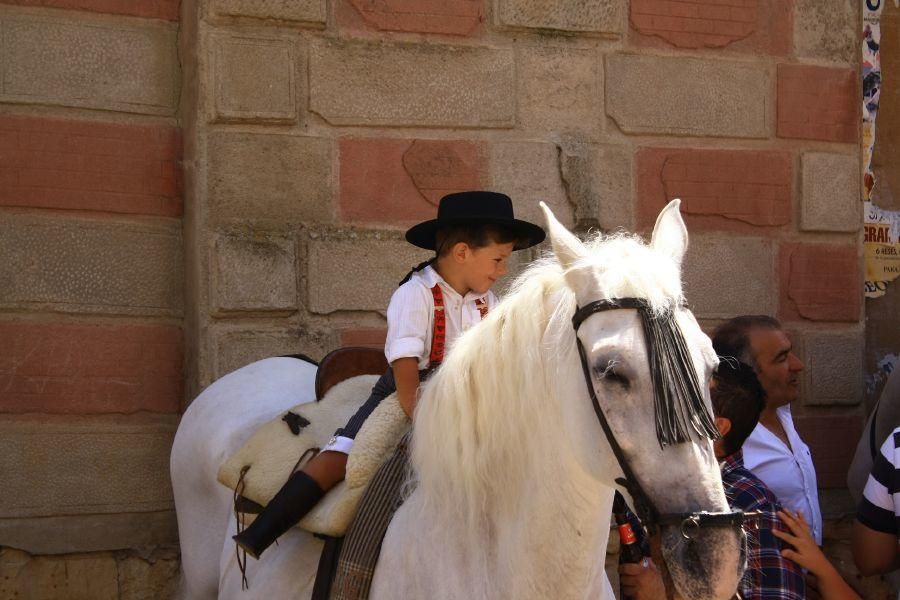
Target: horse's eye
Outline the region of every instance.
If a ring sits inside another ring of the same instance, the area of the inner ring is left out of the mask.
[[[621,386],[626,389],[630,387],[630,382],[629,378],[619,364],[613,360],[609,360],[604,364],[595,366],[594,371],[597,378],[608,384],[613,384]]]
[[[627,390],[630,386],[630,382],[628,378],[620,373],[614,370],[607,372],[605,380],[611,383],[620,385]]]

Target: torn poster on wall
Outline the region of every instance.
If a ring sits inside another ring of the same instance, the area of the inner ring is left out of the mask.
[[[864,227],[865,291],[866,297],[875,298],[885,294],[888,283],[900,277],[900,211],[888,211],[881,209],[870,202],[865,202]]]
[[[864,178],[862,199],[869,202],[875,181],[871,166],[875,137],[875,123],[880,100],[881,82],[880,46],[881,35],[880,20],[883,7],[882,0],[863,0],[862,84],[863,90],[862,123],[863,153],[863,168]]]
[[[883,5],[882,0],[862,0],[863,9],[862,71],[863,81],[862,131],[863,145],[863,187],[861,196],[864,203],[864,252],[865,270],[864,293],[867,298],[875,298],[885,295],[888,283],[900,276],[900,212],[884,211],[872,203],[872,193],[875,183],[872,162],[875,138],[875,123],[879,106],[882,78],[880,58],[881,29],[880,22]]]

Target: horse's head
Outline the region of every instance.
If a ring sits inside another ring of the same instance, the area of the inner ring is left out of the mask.
[[[640,487],[651,505],[650,512],[660,515],[686,515],[696,511],[729,512],[711,439],[715,433],[707,384],[717,361],[712,345],[688,309],[683,308],[681,268],[688,241],[677,199],[660,213],[649,245],[629,236],[615,236],[586,244],[567,231],[545,207],[552,247],[579,309],[574,320],[585,377],[578,383],[577,403],[568,406],[564,417],[577,446],[610,449],[605,455],[618,458],[605,461],[590,455],[584,457],[586,469],[611,486],[617,477],[626,476]],[[735,591],[741,572],[739,526],[728,524],[685,529],[681,520],[661,518],[662,550],[677,588],[684,597],[695,599],[729,598]]]

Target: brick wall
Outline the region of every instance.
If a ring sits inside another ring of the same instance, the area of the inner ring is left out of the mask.
[[[182,199],[180,126],[175,118],[180,82],[176,44],[178,1],[21,0],[0,2],[0,67],[5,75],[0,86],[0,434],[0,467],[12,487],[0,502],[1,596],[117,598],[137,594],[170,595],[177,566],[176,531],[167,460],[184,392]]]

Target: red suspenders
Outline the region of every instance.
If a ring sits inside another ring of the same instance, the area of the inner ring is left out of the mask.
[[[434,317],[433,338],[429,360],[432,367],[442,362],[444,351],[446,333],[445,318],[443,295],[439,284],[435,284],[431,289],[434,301]]]
[[[442,291],[439,284],[435,284],[431,289],[432,294],[434,301],[434,323],[432,344],[429,359],[431,368],[441,363],[443,359],[446,339],[446,321]],[[481,320],[485,318],[488,312],[488,306],[484,299],[479,298],[474,301],[480,314]]]
[[[475,300],[476,306],[480,314],[480,318],[483,320],[486,316],[488,311],[488,307],[486,303],[483,298],[479,298]]]

